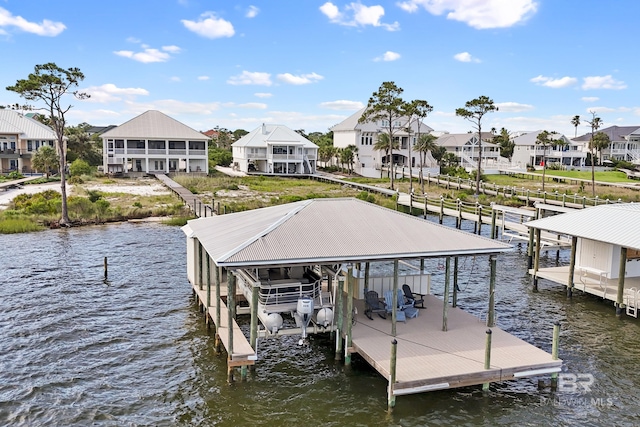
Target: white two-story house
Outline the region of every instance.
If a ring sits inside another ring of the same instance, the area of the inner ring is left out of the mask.
[[[232,144],[233,164],[234,169],[244,172],[257,172],[273,174],[314,174],[316,170],[318,146],[306,138],[284,125],[262,124],[261,126],[248,133]]]
[[[595,131],[602,132],[608,135],[610,140],[609,147],[602,150],[602,160],[622,160],[638,164],[640,164],[640,126],[612,126]],[[591,131],[585,134],[573,139],[573,141],[584,143],[587,147],[591,138]]]
[[[478,132],[451,134],[447,133],[442,135],[436,140],[436,144],[445,148],[447,152],[455,154],[459,161],[459,165],[468,170],[473,170],[477,169],[478,161],[478,157],[481,156],[481,167],[485,172],[497,168],[502,162],[507,161],[500,156],[500,148],[497,144],[490,142],[495,135],[490,132],[482,132],[482,153],[480,153],[478,141]]]
[[[354,166],[354,172],[360,175],[368,177],[379,177],[382,166],[386,167],[392,164],[397,167],[407,167],[417,168],[422,167],[424,172],[438,173],[437,163],[428,152],[424,164],[420,164],[420,153],[413,149],[418,139],[418,134],[429,134],[434,130],[422,122],[413,121],[409,129],[407,117],[399,118],[392,126],[396,129],[393,136],[398,142],[399,149],[393,151],[393,159],[386,158],[391,155],[374,149],[379,135],[388,131],[389,123],[382,120],[359,123],[360,119],[367,107],[361,109],[341,122],[329,129],[333,132],[333,147],[344,148],[352,144],[357,147],[357,159]]]
[[[102,134],[103,146],[103,165],[105,173],[132,175],[150,173],[169,173],[178,172],[208,174],[208,157],[207,136],[168,116],[158,111],[150,110]]]
[[[524,168],[528,165],[532,167],[542,166],[543,157],[546,157],[547,165],[556,163],[565,167],[581,167],[585,165],[586,158],[585,143],[582,141],[570,140],[565,136],[561,134],[555,134],[555,139],[559,139],[563,141],[564,145],[552,146],[546,147],[546,154],[544,147],[536,143],[537,138],[542,130],[531,132],[525,132],[511,139],[515,144],[512,157],[512,165]]]
[[[57,148],[55,132],[50,128],[36,120],[16,111],[8,109],[0,109],[0,173],[7,173],[12,171],[16,171],[24,173],[29,173],[33,172],[31,163],[31,159],[33,155],[40,147],[45,145]]]

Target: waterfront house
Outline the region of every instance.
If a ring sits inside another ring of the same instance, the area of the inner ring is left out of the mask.
[[[0,173],[7,173],[13,171],[17,171],[23,173],[32,172],[31,158],[36,151],[42,146],[46,145],[57,148],[55,132],[49,127],[31,117],[10,109],[0,109]]]
[[[570,140],[565,136],[561,134],[552,134],[551,137],[556,140],[561,140],[565,143],[561,146],[550,146],[545,149],[542,145],[536,144],[536,140],[542,130],[531,132],[525,132],[513,138],[514,148],[512,158],[512,166],[517,166],[523,169],[528,165],[533,167],[542,165],[544,155],[548,166],[552,164],[557,164],[567,168],[584,166],[587,154],[585,148],[585,142],[576,140]]]
[[[232,144],[233,162],[233,168],[243,172],[256,172],[289,175],[314,174],[316,170],[318,146],[293,130],[283,125],[269,124],[262,125],[245,135]]]
[[[612,126],[597,130],[596,133],[601,132],[607,134],[610,140],[610,144],[607,148],[603,149],[601,155],[603,160],[622,160],[635,163],[640,165],[640,126],[637,125],[633,126]],[[591,131],[585,134],[573,139],[573,141],[584,143],[587,147],[591,138]]]
[[[207,143],[208,137],[180,122],[158,111],[150,110],[100,135],[103,141],[103,165],[105,173],[112,174],[139,175],[147,173],[171,173],[176,172],[208,174],[208,154]]]
[[[543,268],[539,267],[540,245],[536,245],[535,262],[534,268],[529,271],[537,285],[538,279],[544,279],[567,286],[569,295],[574,288],[614,302],[618,315],[626,306],[628,314],[637,316],[636,308],[640,302],[640,229],[637,225],[640,221],[640,204],[632,203],[623,204],[619,203],[596,206],[532,221],[525,223],[536,236],[536,241],[540,241],[540,232],[545,231],[572,238],[570,265]]]
[[[357,147],[356,160],[354,167],[354,173],[368,177],[380,177],[380,171],[383,166],[387,167],[391,162],[395,167],[414,168],[423,167],[423,174],[431,173],[438,174],[437,163],[429,152],[423,165],[420,164],[420,153],[413,148],[418,138],[418,133],[423,134],[431,133],[433,129],[421,122],[412,122],[409,129],[406,117],[399,118],[393,125],[396,129],[394,136],[398,142],[399,149],[393,149],[393,159],[387,158],[391,155],[382,151],[373,150],[379,135],[388,130],[388,122],[383,120],[358,123],[366,108],[362,108],[338,124],[330,128],[333,133],[333,146],[339,148],[344,148],[350,145]]]
[[[477,168],[479,154],[481,157],[481,167],[486,174],[490,170],[496,169],[507,161],[500,156],[500,145],[491,142],[495,135],[490,132],[482,132],[482,153],[479,153],[478,132],[472,132],[470,133],[453,134],[447,133],[443,134],[436,140],[436,144],[445,148],[448,153],[453,153],[457,158],[460,165],[469,171]]]

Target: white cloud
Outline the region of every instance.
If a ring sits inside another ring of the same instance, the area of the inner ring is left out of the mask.
[[[314,73],[297,75],[293,75],[289,73],[277,74],[277,79],[285,83],[296,85],[301,85],[313,83],[318,81],[324,79],[324,77],[318,74]]]
[[[595,89],[606,89],[619,90],[627,88],[627,85],[622,81],[615,80],[610,74],[605,76],[594,76],[584,77],[583,81],[582,89],[586,90]]]
[[[0,8],[0,28],[5,27],[14,27],[22,31],[42,36],[54,37],[58,35],[67,28],[63,23],[51,21],[52,20],[45,19],[40,23],[30,22],[20,16],[13,16],[11,12],[1,7]],[[7,33],[3,30],[5,34]]]
[[[350,3],[345,6],[344,12],[341,12],[337,6],[330,2],[326,2],[319,8],[322,13],[329,18],[330,22],[345,26],[360,27],[364,27],[368,25],[375,27],[381,27],[389,31],[396,31],[400,29],[399,23],[395,22],[392,24],[383,23],[381,20],[385,13],[384,9],[381,5],[366,6],[358,2],[354,2]]]
[[[233,26],[230,22],[218,17],[212,12],[206,12],[202,14],[197,22],[184,19],[180,20],[187,29],[203,37],[212,39],[224,37],[232,37],[235,33]]]
[[[383,61],[387,62],[394,61],[400,59],[401,55],[398,53],[390,51],[387,51],[382,55],[375,58],[374,57],[374,61],[378,62],[379,61]]]
[[[477,63],[481,62],[480,60],[472,56],[470,53],[466,52],[463,52],[456,54],[452,57],[458,61],[463,62],[473,62]]]
[[[270,93],[256,92],[258,93],[254,93],[254,97],[255,96],[259,98],[269,98],[273,96],[273,95],[274,94]]]
[[[520,112],[533,110],[535,107],[529,104],[524,104],[513,102],[504,102],[494,104],[498,107],[500,112]]]
[[[420,6],[430,13],[438,16],[446,13],[447,19],[463,22],[476,29],[505,28],[525,21],[537,11],[538,3],[533,0],[407,0],[397,4],[400,8],[410,13],[416,12]]]
[[[242,104],[237,104],[237,107],[245,109],[266,109],[268,108],[267,104],[261,103],[246,103]]]
[[[540,75],[536,77],[529,80],[532,82],[544,86],[552,88],[562,88],[567,87],[573,85],[577,83],[577,78],[567,76],[557,79]]]
[[[171,46],[163,46],[162,49],[163,51],[174,54],[179,53],[181,52],[181,48],[177,46],[173,45],[169,45]]]
[[[227,80],[227,83],[233,85],[259,85],[270,86],[272,83],[270,77],[272,76],[268,73],[260,72],[255,72],[243,71],[240,75],[232,76]]]
[[[597,97],[582,97],[581,100],[585,102],[595,102],[599,100],[601,98]]]
[[[148,96],[149,92],[145,89],[141,88],[120,88],[113,84],[105,84],[100,86],[92,86],[82,90],[90,95],[87,101],[95,103],[105,103],[119,101],[125,98],[132,99],[138,96]]]
[[[365,106],[362,102],[358,101],[337,100],[335,101],[324,102],[320,104],[320,107],[332,110],[342,110],[353,111],[361,109]]]
[[[245,17],[249,18],[253,18],[257,16],[259,12],[260,11],[258,7],[251,5],[248,9],[246,13]]]
[[[181,78],[177,76],[172,76],[170,79],[170,81],[175,82],[180,82],[181,80]]]
[[[171,58],[171,54],[179,53],[182,49],[175,45],[163,46],[161,50],[152,48],[145,44],[140,44],[144,51],[136,52],[129,50],[114,51],[113,53],[117,55],[135,60],[143,63],[166,62]]]
[[[199,76],[198,75],[197,80],[202,81],[206,81],[210,79],[210,77],[205,75],[201,75],[203,76]]]

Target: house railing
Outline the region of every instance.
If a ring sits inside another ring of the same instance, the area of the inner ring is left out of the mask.
[[[268,158],[270,159],[277,160],[293,160],[300,161],[304,160],[302,155],[290,154],[292,155],[286,154],[270,154]]]

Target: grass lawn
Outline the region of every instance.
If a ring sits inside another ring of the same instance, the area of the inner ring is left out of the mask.
[[[627,179],[625,172],[615,171],[595,171],[595,181],[618,183],[616,182],[628,183],[626,182],[632,183],[634,181]],[[587,180],[591,180],[591,171],[573,171],[551,170],[547,170],[546,175],[560,176],[564,177],[582,179]],[[539,172],[541,176],[543,174]]]

